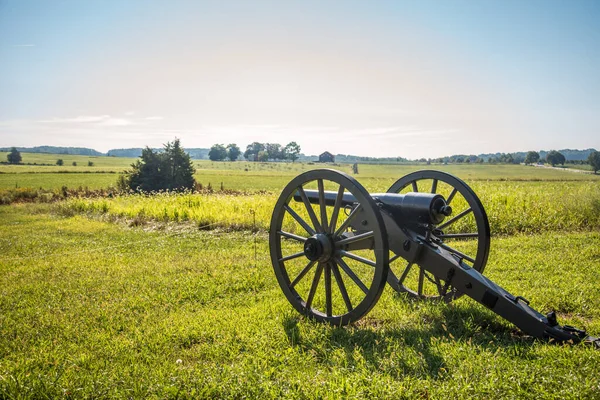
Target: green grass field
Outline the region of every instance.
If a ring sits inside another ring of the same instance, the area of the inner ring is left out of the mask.
[[[414,301],[387,288],[374,309],[361,321],[346,328],[332,328],[300,317],[288,303],[276,281],[270,261],[267,230],[273,206],[283,186],[300,172],[319,166],[312,164],[215,163],[197,162],[197,178],[205,187],[210,181],[215,193],[134,195],[99,198],[71,198],[48,204],[16,204],[0,206],[0,398],[387,398],[476,399],[485,398],[600,399],[600,351],[581,345],[556,345],[534,340],[466,296],[449,304]],[[480,197],[488,213],[493,234],[491,254],[484,274],[511,292],[525,297],[540,311],[556,310],[560,322],[585,329],[600,336],[600,187],[597,176],[523,166],[432,166],[464,177]],[[1,165],[0,188],[14,189],[8,178],[28,179],[33,188],[57,189],[63,186],[101,188],[116,182],[117,173],[53,173],[34,169],[51,167]],[[371,191],[385,191],[399,176],[428,166],[360,165],[359,181]],[[93,166],[119,172],[133,160],[105,158],[116,163]],[[247,191],[242,193],[219,192],[221,181],[226,188]],[[334,167],[349,172],[348,164]]]
[[[39,165],[0,165],[0,190],[25,187],[51,189],[60,189],[61,187],[98,189],[116,185],[119,174],[128,169],[136,159],[132,158],[75,156],[50,154],[22,153],[23,163]],[[600,182],[600,175],[576,173],[555,169],[516,165],[399,165],[359,164],[359,174],[357,178],[367,187],[384,191],[397,179],[413,171],[424,169],[436,169],[453,174],[468,182],[481,181],[583,181]],[[204,186],[237,190],[264,190],[278,192],[294,177],[304,171],[324,167],[316,163],[265,163],[243,162],[216,162],[195,160],[194,164],[196,169],[195,179]],[[337,164],[324,166],[351,173],[351,164]],[[63,166],[54,165],[59,157],[65,161]],[[4,161],[7,153],[0,153],[0,159]],[[92,161],[94,165],[88,167],[88,161]],[[71,166],[74,161],[78,166]]]
[[[75,216],[66,218],[53,215],[47,206],[0,206],[1,289],[0,397],[138,397],[222,397],[365,398],[597,398],[600,394],[600,352],[583,346],[560,346],[533,341],[481,306],[465,297],[449,305],[410,301],[387,290],[377,305],[365,320],[349,328],[332,328],[297,317],[278,287],[268,260],[268,244],[264,234],[257,236],[257,259],[253,254],[254,238],[249,232],[224,233],[172,229],[148,231]],[[600,333],[599,236],[598,232],[509,237],[495,240],[487,275],[513,292],[529,298],[539,309],[556,309],[563,321]]]

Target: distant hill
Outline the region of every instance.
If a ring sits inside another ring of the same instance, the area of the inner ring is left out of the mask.
[[[581,150],[571,149],[567,149],[557,150],[564,155],[567,161],[579,161],[586,160],[591,152],[596,151],[593,147],[589,149]],[[487,161],[490,157],[498,158],[504,153],[490,153],[486,154],[481,154],[477,156]],[[527,151],[522,152],[509,153],[515,158],[519,158],[526,159]],[[548,150],[539,150],[538,152],[540,155],[540,159],[545,160]]]
[[[107,152],[107,156],[120,157],[131,157],[136,158],[141,156],[143,148],[128,148],[126,149],[112,149]],[[184,151],[189,154],[192,159],[209,159],[208,154],[211,149],[199,148],[184,148]],[[164,150],[161,148],[156,148],[152,151],[158,152],[162,152]]]
[[[105,156],[137,158],[141,156],[143,148],[111,149],[105,154],[90,148],[74,147],[40,146],[35,147],[17,147],[17,151],[28,153],[42,153],[75,155],[96,156]],[[399,163],[409,162],[412,161],[402,157],[367,157],[354,155],[336,154],[335,161],[341,163],[368,162]],[[582,150],[572,149],[563,149],[558,151],[565,156],[567,161],[586,161],[590,153],[597,150],[591,148]],[[438,158],[448,161],[459,158],[475,160],[479,158],[487,162],[488,158],[494,158],[499,159],[504,153],[498,153],[500,152],[475,155],[456,155]],[[189,154],[192,159],[205,160],[209,159],[208,153],[211,150],[207,148],[185,148],[184,150]],[[307,155],[300,153],[298,160],[302,162],[311,162],[318,161],[318,155]],[[511,155],[516,162],[521,162],[526,158],[527,151],[507,153]],[[549,150],[539,150],[540,158],[544,160]],[[11,150],[11,147],[2,147],[0,151],[7,152]],[[163,148],[157,148],[153,151],[161,152]]]
[[[358,162],[367,163],[401,163],[409,161],[402,157],[369,157],[353,155],[339,154],[334,155],[336,163],[354,163]],[[320,159],[318,155],[306,155],[302,153],[298,155],[298,160],[302,162],[316,162]]]
[[[60,154],[75,155],[98,156],[104,156],[105,154],[89,148],[71,147],[42,146],[37,146],[35,147],[16,147],[19,152],[32,153],[41,153]],[[5,151],[10,151],[13,147],[5,147],[0,149],[0,151],[7,152]]]

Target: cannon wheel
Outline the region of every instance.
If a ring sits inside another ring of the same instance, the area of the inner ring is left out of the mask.
[[[293,179],[283,190],[274,208],[270,228],[270,251],[273,268],[279,284],[288,300],[298,312],[321,322],[327,322],[335,326],[342,326],[358,320],[376,304],[385,286],[388,273],[389,255],[387,235],[383,221],[375,203],[366,190],[353,177],[333,170],[321,169],[306,172]],[[304,189],[317,189],[319,196],[318,205],[309,204]],[[329,207],[325,205],[324,193],[325,189],[337,192],[335,204]],[[350,192],[358,202],[346,208],[341,206],[343,195]],[[350,251],[341,249],[349,244],[363,249]],[[314,254],[314,247],[320,247],[321,254]],[[293,200],[296,193],[302,197],[302,201]],[[360,226],[360,231],[352,231],[354,225]],[[311,246],[319,241],[325,245]]]
[[[424,170],[409,174],[399,179],[388,189],[388,193],[401,193],[423,191],[442,194],[450,206],[454,208],[452,215],[439,225],[432,227],[432,238],[434,243],[454,254],[463,262],[482,273],[487,261],[490,245],[490,231],[488,218],[481,202],[472,189],[464,182],[458,178],[444,172],[428,170]],[[397,257],[392,257],[387,281],[395,291],[406,293],[412,297],[423,299],[442,300],[449,302],[463,294],[450,285],[446,285],[443,280],[432,276],[420,266],[405,262]],[[475,244],[468,253],[457,248],[461,242],[476,240]],[[459,221],[464,218],[470,219],[470,224],[464,224],[461,228]],[[454,205],[462,208],[457,209]]]

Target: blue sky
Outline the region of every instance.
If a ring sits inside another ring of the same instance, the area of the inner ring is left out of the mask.
[[[454,1],[286,2],[116,1],[0,0],[0,146],[58,145],[91,147],[104,152],[110,148],[158,146],[178,136],[186,147],[209,147],[215,143],[236,143],[242,147],[253,141],[286,143],[295,139],[306,154],[329,152],[375,156],[430,157],[461,153],[471,154],[527,150],[600,147],[600,1]]]

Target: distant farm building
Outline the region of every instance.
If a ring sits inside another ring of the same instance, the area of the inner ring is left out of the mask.
[[[324,163],[333,163],[335,162],[335,158],[334,155],[326,151],[325,152],[319,155],[319,162]]]

